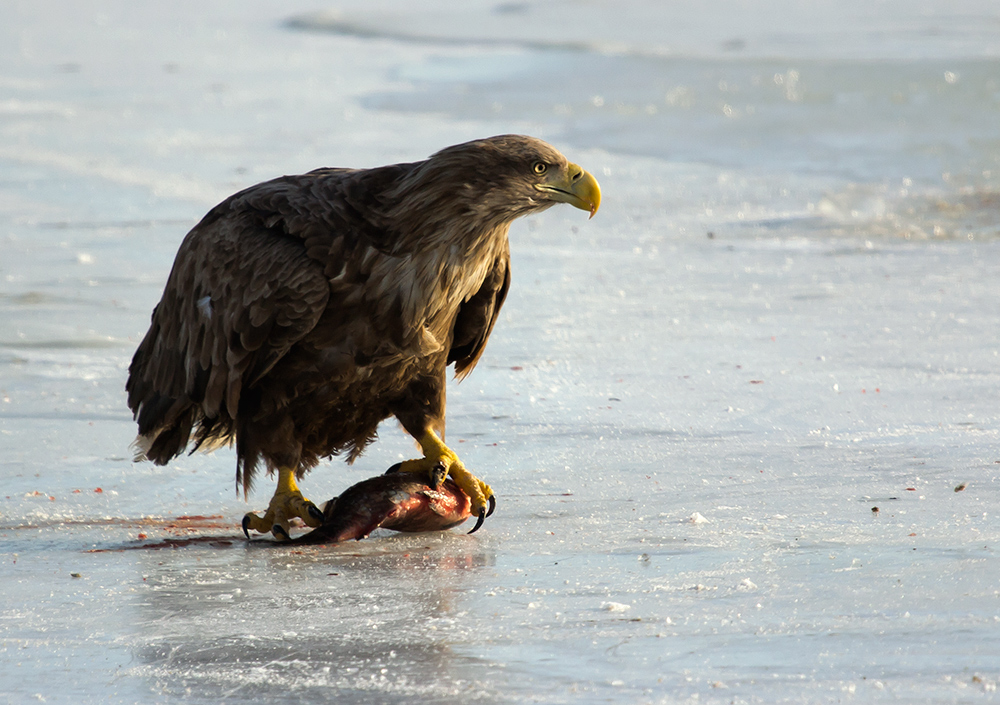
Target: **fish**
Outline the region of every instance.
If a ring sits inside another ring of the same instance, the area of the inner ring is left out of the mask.
[[[394,472],[395,466],[385,474],[370,478],[351,486],[340,495],[327,502],[323,510],[323,523],[312,531],[291,540],[292,544],[326,544],[366,538],[376,527],[402,532],[422,532],[446,530],[461,524],[471,516],[471,499],[450,479],[436,478],[439,482],[431,484],[427,475],[407,472]],[[482,524],[481,516],[469,534],[475,532]]]

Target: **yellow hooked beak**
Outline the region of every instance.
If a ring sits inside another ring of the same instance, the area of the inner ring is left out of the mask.
[[[569,163],[565,172],[556,174],[550,183],[536,184],[535,188],[545,193],[550,200],[567,203],[582,210],[589,211],[591,219],[596,213],[601,203],[601,191],[598,183],[594,176],[574,163]]]

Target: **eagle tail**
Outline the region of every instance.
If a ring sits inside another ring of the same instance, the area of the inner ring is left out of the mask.
[[[173,401],[167,413],[159,417],[160,423],[143,423],[144,417],[148,419],[155,416],[145,414],[146,404],[140,407],[137,417],[139,424],[139,434],[132,445],[136,461],[149,460],[158,465],[165,465],[173,458],[183,452],[191,436],[192,430],[196,423],[199,411],[195,405],[178,400]]]

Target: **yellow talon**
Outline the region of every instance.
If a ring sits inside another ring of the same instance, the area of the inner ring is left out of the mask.
[[[478,522],[473,531],[477,530],[486,516],[492,513],[495,503],[494,494],[490,486],[469,472],[455,453],[445,445],[433,430],[428,429],[418,441],[424,454],[423,458],[404,461],[393,469],[404,472],[423,472],[432,477],[436,466],[443,465],[447,473],[471,500],[471,514],[478,517]]]
[[[242,526],[248,539],[250,529],[260,533],[270,532],[277,538],[285,540],[289,539],[289,519],[296,517],[301,518],[309,527],[317,527],[322,524],[323,514],[315,505],[303,496],[297,485],[294,468],[279,468],[277,487],[266,512],[262,518],[251,512],[243,517]]]

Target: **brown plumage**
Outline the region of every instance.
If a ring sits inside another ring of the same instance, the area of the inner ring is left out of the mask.
[[[353,461],[375,437],[379,422],[393,415],[417,438],[429,428],[443,434],[446,366],[453,363],[458,377],[466,376],[480,359],[510,285],[508,226],[517,217],[564,202],[595,212],[600,200],[596,180],[541,140],[509,134],[446,148],[424,161],[363,170],[327,168],[265,182],[235,194],[211,210],[184,239],[147,333],[129,367],[128,402],[139,425],[139,455],[163,465],[188,447],[205,450],[236,442],[238,484],[248,491],[261,461],[268,469],[295,468],[298,476],[325,457],[344,453]]]

